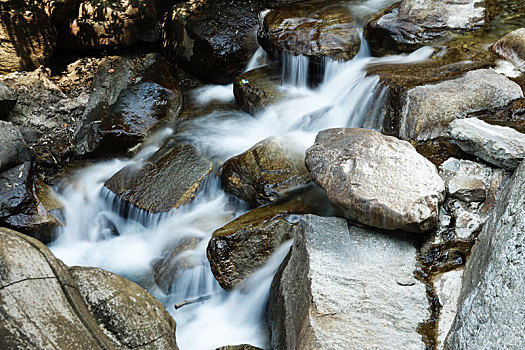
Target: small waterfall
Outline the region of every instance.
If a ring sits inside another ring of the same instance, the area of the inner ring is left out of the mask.
[[[283,83],[299,88],[306,88],[308,84],[309,64],[309,59],[307,56],[299,55],[294,55],[286,52],[282,54],[282,79]]]

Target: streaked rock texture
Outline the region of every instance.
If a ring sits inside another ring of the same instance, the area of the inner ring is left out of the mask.
[[[306,152],[306,164],[315,182],[326,190],[331,203],[344,217],[368,225],[391,230],[399,229],[415,232],[427,231],[436,227],[438,218],[438,205],[443,201],[445,188],[435,166],[417,152],[410,143],[366,129],[329,129],[320,132],[317,136],[315,144]]]
[[[502,38],[494,44],[491,48],[494,52],[506,60],[517,66],[515,67],[522,71],[525,71],[525,28],[520,28],[509,33]]]

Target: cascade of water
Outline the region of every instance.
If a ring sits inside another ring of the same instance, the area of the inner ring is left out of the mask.
[[[282,54],[282,79],[283,83],[299,88],[306,88],[308,83],[309,65],[309,58],[305,56],[301,55],[294,55],[286,52]]]

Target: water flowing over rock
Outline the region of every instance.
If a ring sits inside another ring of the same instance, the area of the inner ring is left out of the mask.
[[[418,325],[430,316],[424,284],[415,279],[413,272],[416,264],[416,250],[408,239],[389,234],[383,234],[347,225],[346,220],[338,218],[322,218],[312,215],[306,215],[300,220],[291,251],[281,266],[274,279],[271,290],[269,316],[272,329],[272,344],[274,349],[426,349],[421,336],[417,331]]]
[[[129,165],[118,172],[107,181],[104,186],[115,194],[122,200],[140,209],[153,213],[167,212],[172,209],[188,203],[194,198],[197,190],[206,177],[212,170],[212,163],[200,154],[192,145],[174,145],[169,142],[140,165]]]
[[[17,101],[17,97],[14,91],[13,91],[8,87],[0,82],[0,120],[4,120],[7,119],[7,116],[9,112],[15,105]]]
[[[0,120],[0,173],[14,166],[22,163],[31,160],[31,152],[18,128],[11,123]]]
[[[128,0],[111,0],[107,1],[91,0],[85,0],[80,2],[76,16],[58,27],[59,31],[59,44],[61,48],[72,49],[101,48],[105,46],[128,45],[139,41],[152,42],[156,41],[160,35],[160,24],[157,13],[155,0],[132,1]]]
[[[442,164],[440,168],[440,175],[443,179],[448,192],[453,197],[467,202],[484,201],[486,198],[491,172],[490,168],[481,164],[466,160],[461,160],[454,158],[450,158]]]
[[[446,340],[445,349],[485,349],[490,348],[521,349],[525,347],[523,316],[525,309],[523,298],[525,291],[525,281],[523,277],[525,269],[525,257],[523,253],[525,224],[524,208],[525,186],[525,163],[522,162],[507,185],[495,209],[478,237],[466,266],[463,278],[463,284],[458,304],[458,312]]]
[[[507,34],[493,45],[491,48],[494,52],[506,60],[517,66],[515,67],[522,71],[525,71],[525,28],[521,28]]]
[[[250,114],[254,115],[263,110],[268,106],[281,100],[283,92],[279,90],[282,76],[280,68],[274,65],[268,65],[251,70],[244,73],[237,77],[234,81],[233,90],[236,102],[239,107]]]
[[[388,54],[402,52],[410,52],[422,46],[431,44],[443,39],[448,35],[456,33],[456,34],[483,29],[487,22],[488,17],[485,0],[460,0],[444,1],[422,0],[403,0],[400,4],[396,4],[377,14],[365,27],[365,36],[375,54],[381,56]]]
[[[226,191],[231,193],[255,206],[271,203],[279,199],[286,190],[310,182],[311,178],[304,164],[304,155],[299,146],[285,136],[274,136],[258,143],[245,152],[229,159],[224,163],[222,173],[222,183]]]
[[[5,0],[0,3],[0,41],[2,49],[0,51],[0,74],[8,73],[18,71],[33,70],[41,65],[49,62],[56,45],[56,31],[43,11],[39,7],[26,5],[25,0]]]
[[[464,151],[473,154],[486,161],[499,167],[509,170],[514,170],[525,157],[525,135],[508,127],[490,125],[476,118],[468,118],[453,121],[449,127],[449,134],[458,144]]]
[[[306,165],[314,180],[326,190],[331,203],[344,217],[368,225],[391,230],[400,229],[412,232],[423,232],[436,228],[438,216],[438,205],[443,201],[445,188],[435,166],[418,153],[410,143],[366,129],[330,129],[319,132],[315,144],[306,152]]]
[[[0,347],[4,349],[24,348],[28,349],[158,349],[157,345],[168,345],[170,349],[177,349],[174,336],[175,332],[175,323],[161,304],[140,287],[131,282],[109,272],[91,268],[76,268],[70,273],[60,260],[56,259],[44,245],[36,240],[11,230],[0,228],[0,334]],[[115,310],[119,316],[106,319]]]

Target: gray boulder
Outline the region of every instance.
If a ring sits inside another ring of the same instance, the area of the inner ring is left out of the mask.
[[[467,160],[462,160],[454,158],[448,158],[440,167],[440,175],[444,181],[446,189],[450,196],[466,202],[485,201],[490,179],[492,172],[491,168],[481,164]]]
[[[0,120],[0,173],[14,166],[22,163],[31,160],[31,152],[18,128],[11,123]]]
[[[410,143],[366,129],[330,129],[322,131],[317,135],[315,143],[306,153],[306,165],[316,183],[326,190],[331,203],[344,217],[368,225],[391,230],[400,229],[412,232],[423,232],[436,228],[438,217],[438,206],[444,199],[445,186],[434,165],[418,153]]]
[[[291,251],[277,272],[271,287],[269,315],[272,332],[272,345],[274,349],[426,349],[418,330],[418,325],[430,316],[425,285],[414,277],[417,252],[411,242],[405,238],[387,233],[380,233],[347,225],[346,220],[338,218],[323,218],[307,214],[300,220]]]
[[[523,320],[525,305],[523,298],[525,291],[525,257],[523,253],[525,224],[524,208],[525,186],[525,163],[522,162],[505,188],[497,205],[487,221],[472,250],[470,258],[467,262],[463,278],[463,284],[458,304],[458,312],[446,340],[445,349],[464,350],[469,349],[523,349],[525,345],[525,336]]]
[[[525,71],[525,28],[520,28],[509,33],[495,43],[491,48],[491,50],[506,60],[517,66],[515,67],[522,71]]]
[[[0,120],[4,120],[7,119],[8,114],[11,109],[16,105],[17,100],[17,96],[14,91],[5,85],[0,82]]]
[[[525,135],[511,128],[492,125],[490,125],[476,118],[467,118],[453,121],[450,125],[448,130],[450,135],[465,152],[473,154],[486,161],[499,167],[509,170],[515,169],[525,157]]]

